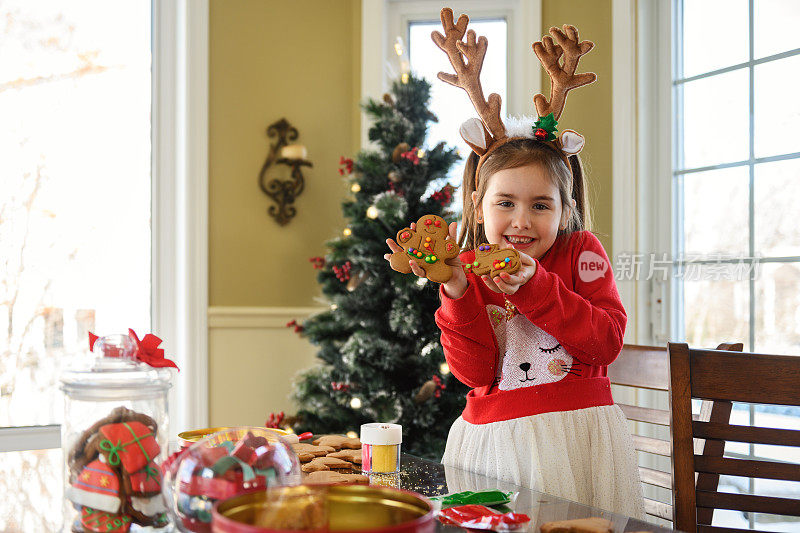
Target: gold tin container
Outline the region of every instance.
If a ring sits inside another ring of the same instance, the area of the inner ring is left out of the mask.
[[[229,427],[214,427],[208,428],[182,432],[178,434],[179,450],[183,450],[207,436],[217,432],[229,430]],[[286,435],[290,434],[289,432],[281,429],[266,428],[281,435]],[[239,438],[243,437],[245,435],[240,435]]]
[[[213,510],[212,533],[274,533],[292,531],[337,532],[350,531],[382,533],[429,533],[435,530],[433,507],[428,499],[416,493],[392,488],[361,485],[301,486],[281,487],[237,496],[217,503]]]

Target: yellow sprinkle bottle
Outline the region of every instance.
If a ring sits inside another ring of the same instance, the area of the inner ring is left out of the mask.
[[[383,423],[368,423],[361,426],[360,438],[362,445],[362,471],[366,473],[389,473],[398,472],[400,467],[400,452],[402,440],[402,426],[397,424]]]

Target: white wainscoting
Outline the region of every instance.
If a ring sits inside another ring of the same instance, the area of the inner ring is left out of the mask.
[[[316,364],[316,348],[285,324],[294,319],[300,321],[326,308],[320,307],[215,307],[208,308],[209,350],[209,427],[236,425],[261,425],[270,412],[285,411],[287,415],[297,410],[288,397],[297,373]]]

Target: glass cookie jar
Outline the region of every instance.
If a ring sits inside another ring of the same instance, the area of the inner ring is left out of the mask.
[[[140,342],[132,331],[130,335],[113,335],[97,338],[93,344],[92,356],[62,374],[61,385],[65,398],[65,407],[61,438],[64,462],[63,532],[88,533],[120,533],[142,531],[171,531],[161,490],[161,464],[168,452],[168,390],[171,385],[171,375],[168,369],[140,362],[155,357],[163,362],[163,350],[156,349],[161,340],[149,334]]]

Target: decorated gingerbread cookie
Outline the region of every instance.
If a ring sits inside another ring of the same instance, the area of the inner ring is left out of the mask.
[[[457,257],[459,253],[459,247],[456,241],[450,238],[447,222],[441,217],[434,215],[425,215],[418,220],[413,231],[409,226],[399,231],[396,238],[397,243],[403,248],[403,252],[395,252],[391,255],[390,264],[393,269],[402,273],[411,273],[411,268],[408,260],[414,260],[426,274],[427,278],[434,282],[443,283],[447,282],[452,274],[452,267],[445,262]]]
[[[519,254],[514,248],[501,248],[496,244],[481,244],[475,251],[475,258],[473,262],[463,266],[465,272],[475,274],[481,276],[487,274],[492,278],[503,272],[510,274],[516,273],[519,269],[521,265]]]

